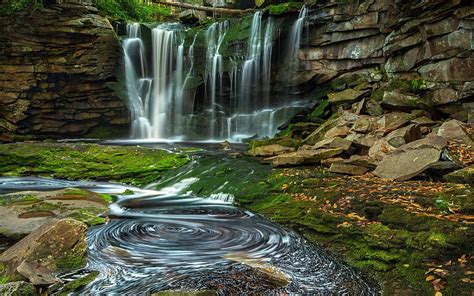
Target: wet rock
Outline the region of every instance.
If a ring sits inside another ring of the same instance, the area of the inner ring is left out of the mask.
[[[356,101],[366,94],[367,94],[367,91],[359,91],[352,89],[347,89],[345,90],[340,92],[334,93],[329,93],[328,96],[328,101],[333,104],[337,104],[352,103]]]
[[[30,283],[28,283],[24,281],[16,281],[18,282],[13,282],[0,285],[0,295],[11,296],[34,296],[39,295],[36,291],[34,286]]]
[[[467,133],[465,125],[461,122],[455,119],[444,122],[438,130],[437,135],[442,137],[450,141],[461,142],[466,143],[464,144],[472,145],[473,141],[470,135]]]
[[[407,180],[421,173],[435,163],[440,159],[441,151],[434,148],[420,148],[422,149],[408,150],[406,151],[400,150],[390,154],[386,155],[377,167],[373,173],[377,176],[386,179],[401,181]]]
[[[390,145],[394,147],[399,147],[405,144],[419,139],[422,137],[422,133],[420,127],[415,124],[411,124],[407,126],[396,130],[388,134],[385,138]]]
[[[471,165],[471,166],[458,170],[444,176],[443,177],[446,181],[456,183],[467,184],[474,185],[474,165]]]
[[[327,149],[311,150],[307,150],[301,149],[295,152],[281,155],[265,159],[266,162],[271,162],[274,167],[292,166],[306,164],[316,164],[321,162],[321,160],[333,157],[342,153],[344,149],[336,148],[334,149]]]
[[[283,146],[278,144],[271,144],[273,145],[269,145],[257,147],[249,150],[248,153],[252,156],[267,157],[279,155],[295,151],[295,148]]]
[[[286,286],[291,282],[291,278],[279,269],[276,267],[262,260],[251,258],[249,258],[242,254],[228,254],[223,258],[240,263],[249,267],[255,272],[262,276],[267,280],[273,283],[277,286]]]
[[[85,237],[87,228],[87,224],[71,219],[64,219],[43,225],[3,253],[0,257],[0,263],[4,264],[5,269],[2,273],[12,279],[21,279],[25,278],[35,285],[49,285],[58,281],[55,274],[67,272],[83,267],[85,265],[86,245]]]
[[[340,148],[346,151],[351,147],[352,143],[351,141],[337,137],[333,137],[335,138],[329,138],[321,141],[312,146],[312,149],[327,148]]]
[[[229,150],[231,149],[231,145],[228,141],[224,141],[220,143],[219,144],[219,148],[223,150]]]
[[[185,23],[193,24],[204,20],[208,17],[204,11],[198,11],[193,9],[189,9],[187,10],[181,11],[178,15],[179,20],[184,23]]]
[[[343,174],[352,175],[362,175],[366,173],[366,172],[370,169],[366,167],[349,164],[341,163],[332,163],[329,169],[330,172]]]
[[[234,153],[230,153],[228,154],[229,158],[234,159],[238,158],[242,156],[240,153],[236,152]]]
[[[45,192],[29,191],[0,195],[0,238],[11,244],[18,241],[38,228],[42,225],[56,220],[68,217],[87,223],[90,226],[105,223],[106,219],[97,216],[105,214],[108,202],[99,195],[89,191],[73,188]]]

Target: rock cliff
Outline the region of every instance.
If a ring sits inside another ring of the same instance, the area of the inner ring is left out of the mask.
[[[26,11],[7,17],[0,17],[0,132],[2,140],[8,140],[14,138],[50,138],[91,136],[95,133],[101,132],[117,131],[127,126],[129,121],[128,113],[124,104],[108,85],[117,81],[116,70],[120,56],[120,44],[107,18],[101,16],[95,8],[82,4],[65,3],[47,6],[39,11]]]

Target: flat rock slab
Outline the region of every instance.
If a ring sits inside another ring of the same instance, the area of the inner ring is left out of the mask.
[[[440,150],[433,148],[422,148],[422,149],[403,151],[398,152],[386,155],[377,167],[373,173],[377,176],[386,179],[401,181],[407,180],[421,173],[439,160],[441,154]]]
[[[258,147],[251,149],[248,151],[249,155],[253,156],[268,157],[279,155],[295,151],[295,148],[283,146],[278,144],[273,144],[271,145],[267,145]]]
[[[271,162],[274,167],[295,166],[305,164],[313,164],[320,163],[321,160],[333,157],[342,153],[344,149],[338,148],[333,149],[329,149],[309,150],[299,150],[296,152],[281,155],[265,159],[265,161]]]
[[[453,172],[442,177],[446,180],[446,181],[456,183],[467,184],[474,185],[474,165],[470,166]]]

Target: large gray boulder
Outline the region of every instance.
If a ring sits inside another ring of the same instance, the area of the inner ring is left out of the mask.
[[[404,151],[397,151],[384,157],[373,173],[377,176],[386,179],[401,181],[407,180],[421,173],[432,165],[438,162],[441,154],[440,150],[433,148],[424,148],[420,149]]]

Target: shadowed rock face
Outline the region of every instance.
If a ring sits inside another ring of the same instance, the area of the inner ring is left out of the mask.
[[[91,132],[97,127],[118,129],[127,125],[129,121],[127,111],[123,103],[108,85],[117,81],[116,68],[120,59],[120,45],[111,25],[105,17],[99,15],[95,8],[79,4],[48,5],[40,11],[31,12],[27,11],[7,17],[0,17],[0,106],[0,134],[5,134],[41,137],[77,137]]]

